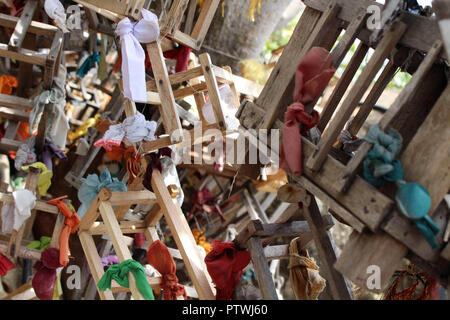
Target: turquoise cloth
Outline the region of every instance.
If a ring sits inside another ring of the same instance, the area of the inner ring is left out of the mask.
[[[365,140],[373,144],[373,149],[369,151],[363,164],[365,179],[375,186],[379,186],[387,182],[394,182],[403,179],[403,169],[400,161],[395,159],[402,147],[402,137],[398,132],[392,129],[386,134],[375,124],[369,131],[364,140]]]
[[[403,179],[404,172],[400,160],[395,160],[402,147],[403,140],[400,134],[392,128],[386,135],[376,124],[369,131],[364,139],[373,144],[373,147],[367,154],[363,164],[363,171],[364,177],[367,181],[376,186],[380,186],[387,182],[397,182],[398,188],[396,195],[396,202],[399,209],[407,218],[412,219],[426,240],[432,248],[439,248],[439,244],[436,242],[435,237],[438,233],[440,229],[427,214],[431,206],[431,198],[426,188],[417,183],[406,183]]]
[[[119,264],[113,265],[106,271],[100,280],[97,285],[100,290],[104,291],[107,289],[111,289],[111,283],[113,279],[120,285],[125,288],[129,288],[129,281],[128,276],[129,272],[132,272],[134,276],[136,285],[139,291],[143,297],[147,300],[154,300],[154,297],[152,289],[147,280],[145,271],[141,264],[134,260],[130,259],[126,260]]]
[[[85,60],[82,64],[77,72],[77,74],[80,78],[84,78],[84,77],[91,69],[95,67],[95,63],[100,63],[100,57],[99,52],[95,52]]]
[[[81,218],[86,212],[89,208],[91,204],[95,199],[99,192],[104,188],[109,188],[113,192],[127,191],[127,186],[116,178],[112,178],[110,173],[108,169],[106,169],[100,174],[100,178],[98,175],[94,174],[89,175],[83,183],[78,191],[78,197],[81,203],[81,205],[77,211],[77,215]]]

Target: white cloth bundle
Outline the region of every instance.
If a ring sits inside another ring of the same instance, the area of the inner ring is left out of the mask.
[[[103,138],[95,142],[95,146],[99,147],[103,146],[106,150],[110,151],[112,146],[120,146],[122,140],[129,145],[142,141],[150,141],[155,139],[155,132],[158,124],[154,121],[149,121],[145,119],[144,115],[138,112],[135,116],[125,119],[123,123],[115,125],[111,125],[105,133]]]
[[[19,190],[12,193],[15,203],[13,204],[7,204],[3,205],[1,215],[2,213],[2,233],[10,233],[14,230],[18,231],[22,225],[31,215],[31,209],[35,208],[36,202],[36,197],[30,190],[25,189],[23,190]]]
[[[69,31],[66,26],[66,19],[67,17],[65,13],[65,9],[64,7],[59,0],[45,0],[44,9],[48,16],[55,21],[56,25],[61,28],[64,32],[69,32]]]
[[[235,116],[237,109],[234,103],[234,95],[229,85],[226,84],[219,87],[220,102],[222,107],[222,110],[226,124],[226,128],[229,130],[238,130],[239,126],[239,121]],[[212,104],[210,99],[208,99],[202,108],[202,112],[206,121],[211,124],[216,123],[215,115],[213,109]]]
[[[115,31],[120,37],[122,57],[122,69],[124,96],[132,101],[145,103],[147,100],[147,95],[145,77],[145,53],[140,43],[150,43],[157,40],[160,32],[159,28],[158,17],[154,14],[146,9],[142,9],[142,19],[138,22],[133,22],[128,18],[124,18],[119,22]]]

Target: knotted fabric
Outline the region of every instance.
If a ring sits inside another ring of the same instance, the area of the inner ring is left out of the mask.
[[[157,125],[156,121],[150,121],[146,120],[144,115],[138,112],[134,116],[126,118],[121,124],[111,125],[104,135],[102,139],[97,140],[94,144],[94,146],[103,147],[108,151],[112,151],[112,146],[120,146],[122,139],[128,145],[143,141],[151,141],[155,139],[155,133]]]
[[[83,183],[78,191],[78,197],[81,203],[81,204],[77,212],[78,218],[82,218],[85,213],[100,191],[104,188],[109,188],[113,192],[123,191],[127,191],[127,186],[116,178],[112,178],[110,172],[106,169],[99,176],[95,174],[90,174]]]
[[[44,145],[42,156],[42,161],[48,169],[50,171],[52,171],[53,167],[52,158],[54,156],[60,159],[66,160],[67,158],[63,151],[58,148],[52,140],[48,139],[46,139],[46,141]]]
[[[113,265],[106,271],[100,280],[97,285],[100,290],[104,291],[107,289],[111,289],[111,282],[113,279],[120,285],[125,288],[129,288],[129,281],[128,276],[129,272],[133,273],[137,287],[142,296],[147,300],[154,300],[154,297],[152,289],[147,281],[145,271],[141,264],[134,260],[130,259],[126,260],[119,264]]]
[[[44,236],[42,236],[39,240],[35,240],[30,243],[26,246],[28,248],[41,250],[42,251],[48,248],[50,245],[52,238]]]
[[[295,174],[302,174],[302,151],[301,134],[305,133],[315,126],[319,119],[319,114],[313,110],[311,114],[306,113],[305,105],[313,101],[325,88],[334,74],[333,59],[329,52],[325,49],[320,47],[313,47],[302,60],[297,68],[295,79],[294,99],[294,103],[288,107],[285,113],[285,123],[282,141],[280,162],[280,166],[288,172]],[[298,122],[302,123],[300,131]]]
[[[18,86],[18,82],[16,78],[13,76],[7,75],[4,75],[0,76],[0,93],[10,95],[12,94],[13,88],[15,88]]]
[[[15,267],[12,261],[7,258],[6,256],[1,253],[0,254],[0,276],[5,276],[8,272],[9,271],[14,269]]]
[[[351,153],[357,150],[364,140],[355,136],[349,131],[349,127],[350,127],[355,117],[351,117],[349,121],[346,124],[343,131],[339,134],[338,141],[342,144],[342,148],[345,152],[350,153]]]
[[[96,62],[98,65],[100,62],[100,57],[99,52],[95,51],[92,55],[88,56],[81,65],[77,72],[77,76],[81,77],[79,78],[84,78],[89,71],[96,66]]]
[[[101,262],[103,267],[109,267],[116,264],[119,264],[120,262],[117,256],[115,255],[109,255],[109,256],[101,258]]]
[[[138,22],[133,22],[128,18],[123,18],[118,24],[115,33],[120,36],[122,60],[122,69],[124,96],[132,101],[145,103],[147,100],[147,94],[145,78],[145,53],[140,43],[150,43],[157,40],[160,32],[159,28],[158,17],[154,14],[146,9],[142,9],[142,19]]]
[[[151,153],[146,156],[147,162],[147,167],[145,175],[144,174],[143,184],[146,189],[153,192],[153,189],[151,183],[152,174],[154,169],[158,169],[161,173],[162,169],[162,165],[161,158],[165,156],[170,157],[171,157],[172,151],[170,148],[166,147],[160,149],[156,152]]]
[[[395,159],[402,147],[402,138],[400,134],[392,128],[387,134],[380,129],[378,125],[374,125],[369,131],[364,140],[365,140],[373,144],[373,148],[367,153],[366,158],[363,164],[364,172],[364,178],[372,184],[376,186],[379,186],[387,182],[393,182],[403,179],[403,169],[400,161]]]
[[[66,16],[64,7],[59,0],[45,0],[44,9],[48,16],[55,21],[55,24],[65,32],[69,32],[69,31],[66,26]]]
[[[233,293],[237,285],[240,283],[243,270],[250,262],[250,253],[246,250],[238,250],[234,242],[222,242],[213,240],[213,249],[205,258],[207,269],[217,289],[216,300],[230,300]]]
[[[222,221],[226,221],[219,205],[215,202],[216,197],[212,194],[207,186],[202,189],[197,191],[193,195],[193,199],[194,204],[189,213],[187,217],[188,219],[194,214],[196,210],[200,209],[208,213],[212,213],[214,208],[219,215]]]
[[[37,297],[41,300],[52,300],[54,292],[54,289],[57,277],[57,269],[61,267],[59,260],[59,250],[54,248],[49,248],[42,252],[41,261],[36,262],[34,268],[38,270],[35,274],[32,280],[32,286],[35,292]]]
[[[37,157],[35,153],[35,143],[36,137],[34,136],[23,142],[25,143],[20,144],[15,156],[14,161],[14,165],[16,169],[16,170],[20,171],[22,167],[22,166],[31,164],[37,161]]]
[[[308,254],[307,250],[302,250],[298,248],[298,242],[299,238],[296,238],[291,241],[289,248],[289,257],[290,255],[289,267],[290,281],[295,295],[298,300],[317,300],[319,295],[324,289],[326,285],[326,280],[319,275],[319,268],[313,259]]]
[[[29,190],[26,189],[22,190],[17,190],[12,193],[14,199],[14,203],[8,204],[4,204],[2,208],[2,233],[10,233],[14,230],[18,231],[23,224],[31,215],[31,210],[35,207],[36,203],[36,196]]]
[[[47,203],[57,206],[61,214],[65,217],[64,226],[60,233],[59,240],[59,246],[60,254],[59,261],[61,265],[65,267],[69,261],[70,250],[69,247],[69,239],[70,235],[76,232],[79,226],[80,220],[76,213],[66,204],[62,201],[68,196],[64,196],[59,198],[47,201]]]
[[[38,180],[38,190],[41,196],[46,196],[47,192],[51,185],[51,180],[53,176],[53,172],[47,169],[47,168],[44,163],[40,162],[36,162],[32,164],[27,166],[23,166],[21,169],[25,171],[29,171],[29,168],[32,167],[37,168],[41,170],[40,173]]]
[[[164,300],[176,300],[178,296],[183,295],[185,300],[187,299],[187,295],[184,286],[178,284],[178,279],[176,275],[176,265],[171,254],[166,246],[159,240],[152,243],[148,250],[147,255],[147,259],[148,263],[156,269],[162,276],[161,287],[164,291]]]

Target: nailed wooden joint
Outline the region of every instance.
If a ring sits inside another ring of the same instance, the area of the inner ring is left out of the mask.
[[[172,184],[167,187],[170,195],[172,199],[173,198],[176,198],[179,194],[180,193],[178,187],[176,185]]]

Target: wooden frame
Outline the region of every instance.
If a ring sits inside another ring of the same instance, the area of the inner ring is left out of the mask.
[[[195,245],[195,241],[180,208],[175,200],[171,197],[159,171],[155,170],[152,177],[152,183],[155,193],[148,191],[111,192],[106,189],[102,189],[81,220],[78,233],[90,267],[95,283],[99,281],[104,272],[92,236],[102,234],[108,234],[113,244],[116,254],[121,262],[131,258],[130,252],[123,240],[123,233],[137,233],[144,232],[147,239],[150,243],[158,239],[155,227],[157,222],[164,216],[174,234],[175,240],[200,299],[213,299],[212,289],[205,275],[206,268]],[[123,210],[127,211],[132,204],[148,204],[153,202],[154,206],[144,221],[121,221],[120,215]],[[99,291],[101,299],[113,300],[112,292],[127,291],[114,285],[112,291]],[[133,298],[138,300],[142,298],[136,288],[133,279],[130,283],[130,288]],[[153,288],[158,288],[161,279],[152,278],[148,281]],[[104,222],[95,222],[100,214]],[[118,206],[114,211],[113,206]]]
[[[295,69],[310,47],[321,46],[330,50],[338,37],[328,30],[339,30],[339,24],[347,28],[343,38],[351,39],[350,46],[357,37],[361,43],[322,113],[322,119],[318,126],[322,130],[327,128],[318,145],[301,136],[304,162],[302,176],[289,175],[290,179],[327,203],[333,213],[353,227],[357,236],[344,249],[345,255],[336,261],[336,268],[355,283],[366,288],[367,273],[362,277],[368,262],[382,266],[382,288],[402,258],[407,257],[447,287],[448,282],[448,247],[432,250],[417,228],[395,208],[395,202],[389,190],[378,190],[356,174],[356,160],[364,157],[362,152],[349,160],[349,156],[333,147],[339,134],[375,75],[381,68],[385,59],[391,59],[360,109],[352,129],[354,134],[360,128],[379,96],[397,68],[404,63],[409,51],[417,49],[428,53],[416,72],[417,61],[409,66],[408,72],[414,73],[412,80],[383,118],[382,123],[390,123],[394,128],[403,130],[406,148],[400,157],[405,169],[405,179],[421,183],[429,190],[432,197],[432,208],[429,213],[442,230],[448,211],[435,210],[448,190],[449,183],[447,177],[442,181],[443,171],[447,169],[448,154],[430,151],[438,145],[444,149],[448,146],[447,136],[442,134],[448,114],[441,111],[449,97],[443,70],[435,61],[444,57],[438,31],[432,35],[429,30],[437,30],[437,25],[430,19],[405,13],[391,26],[377,46],[373,55],[333,120],[329,121],[333,113],[371,44],[369,40],[370,32],[365,28],[355,28],[361,8],[359,2],[336,0],[332,3],[320,0],[306,0],[306,7],[293,35],[258,99],[254,103],[248,102],[242,104],[238,114],[241,124],[247,128],[283,129],[282,112],[291,103]],[[332,52],[335,64],[348,50],[348,43],[339,42]],[[419,146],[426,149],[423,154],[433,154],[433,163],[415,156]],[[355,174],[351,184],[342,183],[342,178],[349,178],[349,172]],[[443,121],[438,126],[441,130],[431,130],[431,124],[438,120]],[[363,10],[370,4],[381,5],[371,1],[362,1]],[[432,134],[438,144],[425,144]],[[408,115],[415,114],[414,118],[397,111],[405,109],[408,104]],[[383,260],[387,250],[393,254],[389,260]],[[422,83],[434,83],[425,92]],[[317,101],[306,106],[307,111],[311,111]],[[395,49],[397,43],[407,48]],[[353,255],[352,264],[345,259]],[[443,230],[437,237],[439,242],[442,236]],[[365,261],[359,261],[357,257],[364,257]],[[422,42],[413,35],[419,35]],[[420,119],[415,113],[422,114]]]

